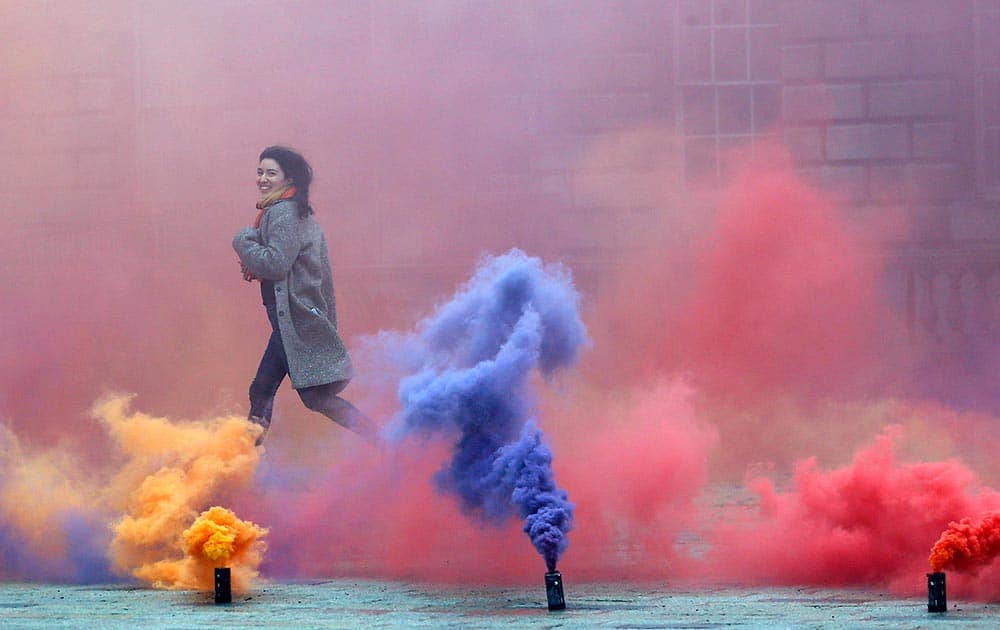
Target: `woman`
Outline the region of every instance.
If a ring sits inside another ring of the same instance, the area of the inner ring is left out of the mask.
[[[333,282],[326,241],[308,200],[313,170],[300,154],[286,147],[272,146],[260,153],[257,172],[258,212],[253,227],[244,228],[234,237],[233,246],[239,256],[244,279],[248,281],[258,280],[272,332],[250,389],[250,420],[264,427],[257,444],[262,442],[270,423],[275,394],[287,373],[305,406],[372,440],[375,432],[371,422],[352,404],[337,395],[345,388],[353,374],[350,358],[337,331]]]

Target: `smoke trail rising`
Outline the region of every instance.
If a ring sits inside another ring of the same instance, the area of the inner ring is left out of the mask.
[[[567,502],[567,493],[556,486],[551,469],[552,457],[551,449],[542,442],[542,434],[532,420],[524,425],[519,442],[504,446],[497,453],[491,474],[486,484],[497,488],[502,496],[509,496],[518,507],[520,516],[525,520],[524,530],[529,536],[536,549],[544,558],[549,571],[554,571],[559,557],[569,544],[565,535],[572,526],[573,505]]]
[[[902,427],[889,427],[844,467],[828,471],[821,470],[814,459],[799,461],[791,487],[783,491],[765,478],[750,479],[749,486],[761,499],[758,517],[733,515],[714,537],[718,546],[711,561],[721,566],[725,574],[754,582],[835,585],[858,584],[885,584],[901,592],[913,592],[912,576],[921,574],[924,551],[943,526],[958,515],[997,509],[1000,494],[981,483],[973,471],[957,461],[903,462],[896,456],[895,443],[902,434]]]
[[[115,581],[126,574],[158,587],[183,588],[211,588],[210,555],[185,548],[183,534],[206,504],[249,484],[259,457],[253,443],[258,429],[241,417],[221,417],[199,422],[176,422],[128,410],[130,397],[117,395],[98,402],[92,410],[120,449],[121,460],[107,470],[86,470],[83,463],[63,448],[35,452],[24,446],[5,425],[0,425],[0,579],[40,579],[87,583]],[[212,523],[192,528],[196,533],[207,529],[234,533],[231,550],[234,589],[245,589],[256,575],[264,547],[256,542],[267,531],[217,510],[209,513]]]
[[[110,553],[114,568],[121,573],[128,573],[157,587],[172,588],[204,587],[211,584],[211,574],[194,572],[182,549],[182,535],[205,505],[225,491],[227,486],[238,487],[250,483],[259,455],[253,443],[258,430],[243,418],[232,416],[200,422],[177,423],[128,410],[128,397],[116,397],[99,403],[94,410],[127,458],[127,462],[111,482],[110,491],[127,513],[114,524]],[[233,579],[244,585],[255,576],[258,560]]]
[[[533,402],[528,379],[536,367],[546,378],[573,363],[587,335],[578,313],[579,297],[567,272],[558,266],[543,266],[542,262],[515,249],[501,256],[484,260],[472,279],[432,317],[422,322],[413,336],[383,337],[392,347],[390,353],[407,355],[407,363],[416,369],[400,382],[399,393],[402,408],[388,429],[391,437],[398,440],[412,433],[427,436],[435,434],[457,435],[451,460],[433,477],[438,488],[456,494],[465,511],[480,514],[487,522],[502,523],[515,507],[526,523],[524,529],[551,570],[567,545],[566,534],[572,527],[573,505],[556,485],[551,466],[552,456],[532,415]]]
[[[183,559],[159,563],[155,573],[162,575],[166,572],[175,572],[174,586],[182,588],[210,587],[214,567],[229,567],[232,571],[233,589],[238,592],[245,591],[253,579],[257,577],[260,563],[266,547],[262,539],[268,531],[252,522],[239,519],[234,512],[220,506],[214,506],[200,514],[191,526],[182,535],[185,555]]]
[[[975,519],[968,517],[950,523],[933,547],[929,560],[931,566],[934,571],[953,570],[966,572],[974,574],[994,560],[1000,553],[1000,511],[991,511]]]

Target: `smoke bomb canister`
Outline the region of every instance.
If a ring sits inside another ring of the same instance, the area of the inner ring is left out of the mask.
[[[545,581],[548,604],[548,608],[550,611],[566,609],[562,577],[560,571],[553,571],[545,573]]]
[[[227,567],[225,568],[215,568],[215,590],[214,595],[216,604],[227,603],[231,603],[232,599],[231,590],[231,569]]]
[[[946,588],[945,572],[927,573],[928,585],[928,612],[935,613],[942,613],[947,611]]]

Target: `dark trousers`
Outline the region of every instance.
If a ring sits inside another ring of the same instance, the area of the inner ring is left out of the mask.
[[[288,373],[288,364],[279,329],[275,304],[266,304],[266,310],[272,328],[272,332],[249,391],[251,420],[263,426],[266,433],[271,421],[274,400],[277,390]],[[364,414],[353,405],[337,395],[347,386],[350,380],[342,380],[318,386],[303,388],[296,390],[306,407],[323,414],[335,422],[351,430],[368,437],[371,433],[370,423]]]

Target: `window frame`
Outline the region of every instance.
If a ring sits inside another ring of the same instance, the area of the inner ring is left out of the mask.
[[[761,71],[754,65],[760,49],[756,47],[755,34],[770,29],[777,38],[780,31],[780,19],[758,21],[754,13],[754,0],[695,0],[705,7],[707,23],[688,24],[682,14],[683,1],[674,3],[674,22],[675,104],[675,123],[679,138],[686,185],[704,189],[706,182],[695,183],[688,172],[690,160],[697,160],[704,150],[691,152],[691,146],[712,147],[712,159],[704,162],[701,167],[711,164],[713,181],[707,187],[715,188],[724,181],[726,174],[724,159],[728,147],[743,143],[752,148],[757,142],[779,137],[782,124],[781,83],[780,70],[777,66],[773,77],[754,76]],[[723,32],[740,32],[745,42],[745,78],[718,77],[716,60],[717,36]],[[707,77],[692,78],[685,76],[683,47],[688,44],[691,34],[698,31],[708,34]],[[725,94],[745,88],[748,94],[749,120],[745,121],[749,128],[740,130],[724,129]],[[688,98],[697,91],[711,91],[712,113],[712,132],[690,129],[691,123],[707,122],[708,118],[689,117]],[[715,13],[719,2],[742,3],[744,12],[741,20],[730,22],[720,21]],[[760,116],[759,112],[768,89],[775,90],[777,110],[770,116]],[[780,49],[773,61],[780,65]]]
[[[997,82],[996,97],[1000,100],[1000,59],[995,60],[995,65],[989,65],[985,57],[985,49],[984,16],[993,13],[1000,24],[1000,6],[996,5],[994,0],[976,0],[973,13],[974,67],[974,98],[975,102],[974,125],[976,155],[975,160],[976,180],[979,193],[983,200],[1000,202],[1000,174],[995,181],[989,181],[987,161],[988,160],[986,140],[988,130],[996,130],[998,136],[997,159],[1000,159],[1000,102],[996,107],[997,111],[996,120],[986,120],[986,76],[994,73]],[[1000,165],[997,169],[1000,173]]]

